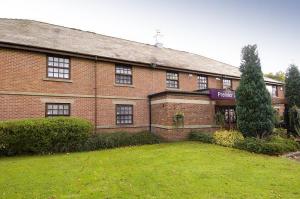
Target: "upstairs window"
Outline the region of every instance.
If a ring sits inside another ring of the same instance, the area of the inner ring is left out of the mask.
[[[232,83],[231,79],[223,79],[223,89],[231,89],[232,87]]]
[[[208,78],[206,76],[198,75],[197,79],[198,81],[198,89],[202,90],[203,89],[207,89],[208,87]]]
[[[52,78],[66,79],[70,79],[70,60],[69,58],[57,57],[52,56],[48,56],[47,65],[47,77]]]
[[[278,95],[278,93],[277,86],[272,86],[272,97],[277,97]]]
[[[115,80],[116,84],[122,84],[131,85],[132,83],[132,68],[129,66],[120,65],[116,65],[115,70]]]
[[[70,116],[70,104],[68,103],[46,103],[46,114],[47,118],[49,116]]]
[[[117,125],[128,124],[133,124],[133,105],[116,105],[116,123]]]
[[[179,77],[178,73],[174,72],[167,72],[166,75],[166,82],[167,88],[179,88]]]
[[[278,95],[278,93],[277,86],[273,85],[267,85],[266,87],[272,97],[277,97]]]

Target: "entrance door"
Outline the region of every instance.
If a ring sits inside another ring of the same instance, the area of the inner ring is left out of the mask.
[[[218,112],[218,111],[222,113],[223,115],[224,113],[225,127],[225,128],[232,129],[234,129],[236,126],[236,115],[235,106],[217,106],[216,108],[216,112]]]

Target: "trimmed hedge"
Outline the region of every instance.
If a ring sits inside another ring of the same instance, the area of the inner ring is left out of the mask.
[[[228,147],[233,147],[235,144],[236,143],[241,141],[245,139],[244,138],[243,136],[240,132],[236,131],[218,130],[220,131],[216,131],[213,135],[214,143],[216,143],[216,144]]]
[[[69,117],[54,117],[52,118],[26,119],[20,120],[15,120],[0,122],[0,154],[3,155],[34,154],[41,154],[59,152],[68,152],[80,150],[92,132],[92,125],[87,121],[82,119]]]
[[[212,133],[200,132],[196,131],[192,131],[189,135],[189,139],[193,141],[199,141],[205,143],[212,143],[214,142],[213,135]]]
[[[244,138],[240,132],[236,131],[232,131],[220,130],[213,133],[208,133],[196,131],[192,131],[189,136],[189,140],[198,141],[205,143],[214,143],[222,146],[231,147],[256,153],[259,153],[271,155],[278,155],[299,150],[300,150],[300,144],[292,139],[286,139],[286,131],[283,129],[275,129],[273,135],[267,139],[261,139],[250,137]]]
[[[132,146],[137,145],[152,144],[159,143],[160,141],[159,137],[147,131],[142,131],[144,132],[134,133],[121,132],[109,133],[101,133],[93,135],[88,139],[84,147],[84,150],[88,151],[95,150],[113,148],[124,146]]]
[[[259,153],[271,155],[278,155],[283,154],[288,152],[292,152],[296,151],[300,149],[300,144],[295,141],[291,139],[288,139],[277,136],[267,139],[247,138],[244,140],[237,143],[236,142],[235,148],[252,152],[257,153]]]

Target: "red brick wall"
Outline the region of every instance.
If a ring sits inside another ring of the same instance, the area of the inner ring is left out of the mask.
[[[56,97],[34,96],[8,95],[0,95],[0,116],[1,120],[16,119],[28,118],[45,117],[45,100],[71,100],[71,116],[74,116],[84,118],[94,122],[94,100],[90,98],[74,98]]]
[[[188,134],[191,130],[212,131],[215,127],[215,123],[214,118],[215,108],[214,103],[210,100],[208,96],[194,95],[178,95],[170,93],[162,96],[157,97],[153,97],[151,100],[152,122],[153,126],[152,131],[155,133],[168,140],[175,140],[186,139]],[[179,112],[184,114],[184,126],[179,128],[175,126],[173,121],[174,115]],[[200,100],[203,104],[199,104]]]
[[[46,59],[47,59],[45,54],[22,51],[9,50],[0,48],[0,83],[0,90],[32,92],[55,93],[64,94],[68,94],[93,95],[94,91],[94,73],[93,62],[88,60],[75,58],[71,58],[71,77],[72,83],[48,81],[45,81],[46,75]]]
[[[58,99],[73,100],[71,111],[72,116],[84,117],[94,123],[95,113],[97,111],[97,125],[100,131],[130,129],[144,129],[148,127],[149,121],[148,95],[166,90],[166,71],[155,68],[150,68],[133,66],[133,85],[127,86],[115,85],[115,67],[114,63],[97,61],[97,105],[98,109],[95,112],[95,101],[94,97],[95,91],[94,61],[80,58],[71,57],[71,82],[64,82],[50,81],[46,77],[46,66],[47,58],[46,54],[33,52],[0,48],[0,120],[21,118],[44,117],[45,113],[45,102],[41,99],[48,98],[52,100]],[[134,105],[134,124],[127,126],[117,126],[115,120],[115,106],[116,100],[123,101]],[[186,73],[179,73],[179,90],[184,91],[193,91],[198,89],[197,80],[197,75]],[[214,77],[209,77],[208,82],[209,88],[222,88],[222,80],[219,80]],[[233,88],[235,89],[238,83],[238,80],[233,80]],[[203,107],[199,107],[199,111],[210,112]],[[206,123],[206,116],[203,116],[200,123]],[[195,118],[190,118],[191,123]],[[279,96],[283,96],[283,91]]]

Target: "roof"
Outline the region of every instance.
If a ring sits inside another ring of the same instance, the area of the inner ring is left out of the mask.
[[[240,77],[240,72],[238,67],[227,64],[199,55],[167,48],[160,48],[153,45],[146,44],[108,36],[66,27],[31,20],[21,19],[12,19],[0,18],[0,42],[44,48],[56,50],[96,56],[113,59],[142,63],[175,68],[223,75],[227,76]],[[275,83],[283,83],[267,78],[264,80]]]

